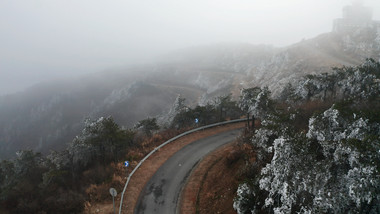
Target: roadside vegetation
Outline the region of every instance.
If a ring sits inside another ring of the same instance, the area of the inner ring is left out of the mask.
[[[247,132],[240,142],[244,147],[246,163],[244,174],[244,181],[240,184],[233,205],[238,214],[247,213],[380,213],[380,78],[380,64],[369,58],[363,65],[352,67],[334,68],[330,74],[309,75],[286,86],[278,98],[272,98],[266,88],[260,89],[242,90],[241,108],[252,114],[261,121],[261,126],[253,131]]]
[[[125,170],[122,165],[125,159],[135,162],[141,159],[155,147],[174,136],[191,128],[228,119],[240,117],[241,113],[235,102],[231,100],[231,96],[227,95],[216,99],[212,104],[190,108],[186,106],[184,98],[178,98],[174,104],[172,112],[173,118],[167,122],[168,125],[160,127],[156,118],[149,118],[139,121],[132,130],[120,127],[111,117],[102,117],[96,120],[86,119],[82,132],[73,139],[63,151],[52,151],[47,157],[30,150],[17,152],[17,158],[0,162],[0,213],[81,213],[87,205],[109,199],[108,189],[112,186],[120,193],[125,181]]]

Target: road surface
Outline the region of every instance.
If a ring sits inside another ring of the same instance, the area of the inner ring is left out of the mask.
[[[179,200],[182,188],[186,181],[192,170],[205,155],[223,145],[234,141],[239,134],[241,129],[234,130],[225,132],[196,141],[186,146],[169,158],[157,171],[148,182],[141,193],[135,209],[135,213],[158,214],[170,214],[179,213]]]

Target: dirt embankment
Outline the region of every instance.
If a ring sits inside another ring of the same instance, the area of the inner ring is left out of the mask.
[[[242,170],[243,170],[244,162],[236,142],[224,146],[221,148],[215,151],[203,159],[192,173],[183,191],[181,206],[181,213],[186,214],[202,213],[206,214],[213,213],[234,214],[236,213],[233,207],[233,198],[235,197],[237,188],[240,182]]]

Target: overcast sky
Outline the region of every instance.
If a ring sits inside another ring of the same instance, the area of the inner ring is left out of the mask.
[[[59,77],[64,77],[100,71],[110,68],[142,63],[153,59],[157,56],[180,48],[224,42],[243,42],[255,44],[271,44],[275,46],[285,46],[332,30],[332,19],[342,17],[342,7],[351,3],[353,0],[0,0],[0,95],[21,90],[35,83]],[[380,20],[380,0],[366,0],[364,5],[373,7],[375,20]]]

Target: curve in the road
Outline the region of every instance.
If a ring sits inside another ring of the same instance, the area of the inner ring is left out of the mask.
[[[147,184],[141,193],[135,209],[135,213],[164,213],[162,214],[178,213],[179,205],[179,200],[182,189],[191,171],[204,156],[219,147],[235,140],[240,133],[240,129],[236,129],[198,140],[186,146],[169,158],[157,171],[148,182]]]

